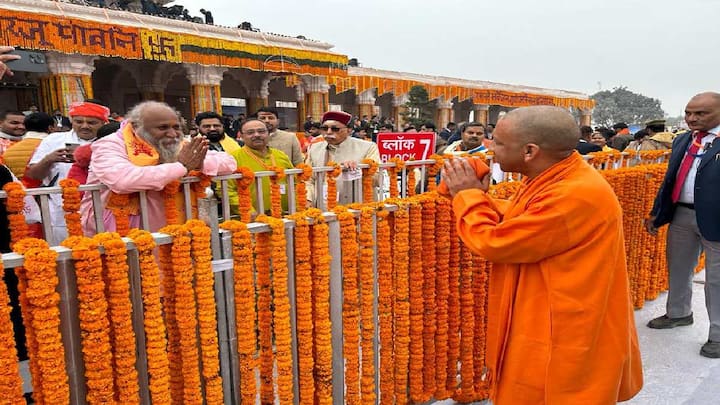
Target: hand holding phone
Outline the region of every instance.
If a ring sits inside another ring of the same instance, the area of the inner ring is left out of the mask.
[[[0,79],[2,79],[5,75],[9,76],[13,76],[13,72],[7,65],[9,62],[20,59],[22,56],[15,54],[9,54],[16,49],[10,46],[0,46]]]

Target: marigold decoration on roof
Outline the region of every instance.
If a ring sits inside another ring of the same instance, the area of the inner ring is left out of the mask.
[[[371,203],[375,200],[374,195],[374,189],[373,185],[374,181],[374,177],[378,170],[379,166],[378,162],[374,160],[370,159],[364,159],[361,163],[369,165],[369,168],[362,169],[362,179],[363,203]]]
[[[314,344],[313,335],[313,302],[312,291],[313,285],[311,260],[313,255],[311,250],[310,227],[304,211],[289,215],[288,219],[295,221],[294,234],[294,248],[296,295],[296,323],[297,335],[299,394],[299,403],[310,403],[314,401],[315,391],[315,384],[313,376],[314,365],[313,348]],[[351,401],[351,385],[346,372],[346,381],[348,385],[345,399],[349,404]],[[351,369],[351,352],[346,352],[346,368]],[[303,204],[306,199],[303,194]],[[346,313],[345,307],[343,313],[344,317]],[[346,289],[344,294],[348,294]]]
[[[96,240],[81,236],[71,236],[62,242],[62,246],[72,250],[78,290],[77,297],[79,305],[79,316],[83,357],[85,368],[85,381],[87,389],[86,400],[90,403],[107,403],[113,401],[114,395],[112,361],[112,354],[109,335],[110,327],[108,316],[108,303],[105,296],[105,290],[106,286],[103,280],[103,273],[101,257]]]
[[[393,403],[395,392],[394,372],[395,362],[393,348],[394,344],[393,315],[394,294],[392,246],[389,211],[381,209],[376,214],[377,239],[376,243],[377,249],[378,297],[378,315],[380,346],[380,390],[382,402]]]
[[[20,405],[24,405],[26,402],[23,396],[23,384],[18,365],[18,358],[13,331],[13,326],[10,315],[12,309],[9,303],[10,299],[5,282],[0,282],[0,402],[8,404]],[[2,259],[0,255],[0,268],[2,268]]]
[[[32,238],[26,238],[14,244],[14,251],[24,256],[24,273],[27,277],[27,298],[28,306],[32,315],[32,324],[30,328],[34,329],[37,348],[34,354],[31,350],[31,363],[37,362],[39,374],[39,391],[34,399],[43,401],[48,404],[65,404],[70,402],[68,379],[66,373],[64,348],[60,331],[60,314],[59,307],[60,297],[56,290],[59,281],[57,275],[57,253],[49,247],[46,241]]]
[[[254,180],[254,172],[248,167],[241,166],[237,168],[236,173],[240,173],[242,177],[237,179],[238,204],[238,208],[240,215],[240,220],[246,223],[250,222],[251,216],[253,210],[252,203],[252,198],[250,192],[250,188]]]
[[[130,285],[126,246],[118,233],[102,233],[94,236],[95,241],[104,248],[104,264],[107,282],[107,291],[109,314],[109,319],[112,326],[112,351],[113,357],[112,368],[114,376],[116,394],[118,403],[139,403],[139,392],[137,371],[135,367],[136,357],[135,335],[132,323],[132,303],[130,299]]]
[[[342,170],[340,165],[334,162],[328,162],[326,165],[333,168],[333,170],[329,172],[326,172],[327,191],[327,195],[326,210],[332,210],[337,204],[337,197],[338,193],[337,188],[337,182],[336,178],[341,174]]]
[[[24,200],[26,194],[24,188],[20,182],[10,182],[3,185],[3,189],[7,194],[9,196],[5,199],[6,209],[8,213],[8,219],[11,239],[13,244],[29,236],[29,229],[26,223],[24,212],[24,208],[25,204]]]
[[[257,394],[255,371],[257,364],[255,357],[256,349],[256,318],[255,295],[252,240],[251,235],[245,223],[233,220],[224,222],[221,227],[232,232],[232,238],[235,306],[236,325],[244,325],[237,329],[237,344],[240,381],[244,382],[240,393],[241,403],[255,403]],[[312,352],[312,345],[308,345],[311,352]],[[299,344],[298,349],[303,350]]]
[[[276,173],[270,177],[271,215],[272,217],[279,218],[282,216],[282,202],[281,187],[280,182],[285,179],[286,175],[284,169],[279,167],[270,167],[269,170]]]
[[[60,181],[59,184],[62,189],[63,209],[65,212],[65,219],[67,230],[69,236],[82,236],[83,232],[81,222],[81,216],[79,212],[81,201],[81,194],[78,188],[80,184],[77,180],[68,178]]]
[[[130,201],[130,194],[119,194],[111,191],[110,193],[108,206],[115,219],[116,225],[116,232],[122,236],[127,236],[130,231],[129,213],[126,208]]]
[[[129,236],[137,248],[140,266],[142,295],[144,310],[144,328],[146,339],[146,347],[151,403],[165,404],[170,403],[169,368],[167,352],[166,330],[162,314],[162,305],[160,295],[160,284],[159,269],[154,256],[155,241],[150,233],[143,230],[135,229],[130,232]]]
[[[424,277],[422,260],[417,260],[424,254],[420,243],[410,244],[409,256],[415,260],[410,260],[409,272],[410,336],[409,361],[409,381],[410,401],[415,402],[424,402],[423,374],[423,329],[424,307]],[[410,235],[422,235],[422,208],[417,198],[410,198],[409,203],[409,219]]]

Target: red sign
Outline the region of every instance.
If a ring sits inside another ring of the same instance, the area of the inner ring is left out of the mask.
[[[398,158],[404,161],[413,160],[427,160],[435,151],[435,133],[429,132],[422,133],[377,133],[377,143],[382,164],[393,158]]]

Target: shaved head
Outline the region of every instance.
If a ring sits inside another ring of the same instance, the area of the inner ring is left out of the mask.
[[[526,144],[531,143],[538,145],[543,151],[567,155],[575,149],[580,137],[580,129],[574,118],[566,109],[552,106],[534,106],[530,107],[519,108],[508,113],[501,122],[505,125],[510,125],[514,135],[518,137],[519,141]]]

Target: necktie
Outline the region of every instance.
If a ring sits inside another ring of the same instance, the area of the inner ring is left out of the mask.
[[[672,200],[674,204],[679,201],[680,194],[697,154],[701,147],[701,141],[708,133],[703,131],[699,131],[694,134],[692,142],[686,153],[678,171],[672,194]]]

